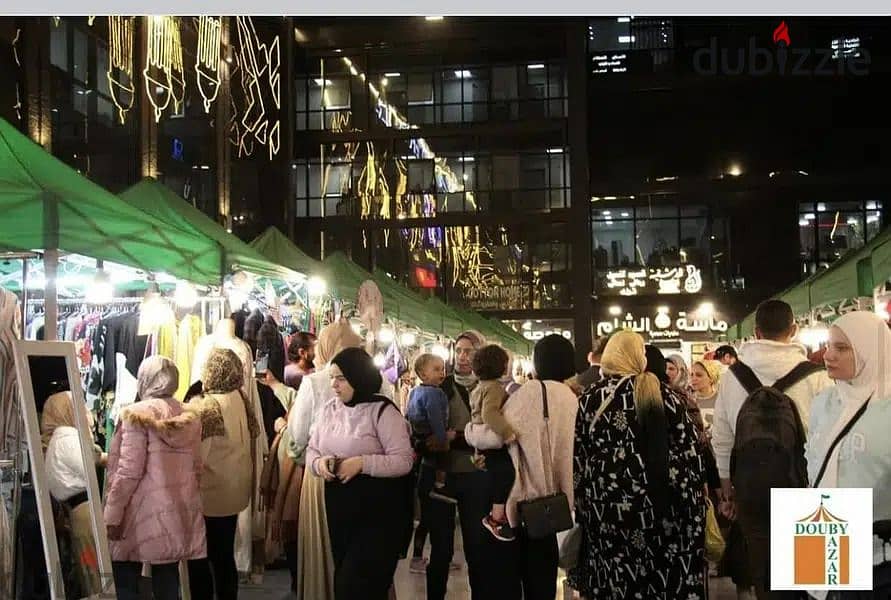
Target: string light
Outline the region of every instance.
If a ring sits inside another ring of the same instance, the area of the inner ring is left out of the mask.
[[[221,60],[221,52],[222,18],[210,16],[199,16],[198,41],[195,66],[197,86],[203,100],[205,112],[209,114],[211,104],[215,101],[218,95],[221,81],[219,69]]]
[[[109,62],[107,76],[112,99],[118,110],[118,114],[121,124],[125,122],[126,114],[133,106],[135,95],[135,88],[133,78],[133,47],[134,17],[116,16],[108,16],[109,36]]]
[[[88,16],[88,26],[92,27],[96,18],[96,16],[94,15],[92,16]]]
[[[178,17],[166,16],[147,16],[148,34],[146,64],[143,72],[147,98],[153,107],[156,122],[160,121],[161,114],[169,106],[171,99],[177,112],[184,97],[185,86],[183,68],[182,49]]]

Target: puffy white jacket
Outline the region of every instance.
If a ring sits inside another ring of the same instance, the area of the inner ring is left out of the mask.
[[[739,411],[748,395],[743,387],[732,373],[727,371],[722,376],[715,405],[714,424],[712,430],[712,442],[720,478],[730,478],[730,459],[734,441],[736,423]],[[762,339],[744,344],[739,353],[739,360],[749,366],[764,385],[770,385],[788,373],[798,364],[808,359],[804,346],[794,343],[783,343]],[[808,376],[786,390],[787,395],[795,402],[805,428],[808,426],[811,402],[822,390],[834,384],[824,370]]]

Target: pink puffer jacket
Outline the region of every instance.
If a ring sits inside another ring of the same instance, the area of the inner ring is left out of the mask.
[[[159,564],[206,557],[206,535],[199,490],[201,427],[197,414],[183,411],[183,406],[174,399],[149,399],[136,404],[124,412],[112,442],[108,463],[108,484],[104,517],[106,525],[121,526],[121,540],[110,541],[111,560],[143,562]]]

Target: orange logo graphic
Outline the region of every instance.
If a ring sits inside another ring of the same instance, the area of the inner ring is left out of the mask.
[[[824,507],[824,501],[829,499],[829,495],[822,495],[820,505],[813,513],[795,522],[794,537],[794,584],[799,585],[842,585],[850,583],[850,538],[848,532],[849,523],[837,517]]]

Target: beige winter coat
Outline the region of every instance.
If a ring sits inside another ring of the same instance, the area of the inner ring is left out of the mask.
[[[255,466],[256,458],[252,452],[253,441],[259,433],[258,424],[239,389],[225,394],[207,394],[199,401],[202,426],[201,458],[204,466],[200,481],[200,491],[205,516],[218,517],[236,515],[248,506],[256,477]]]
[[[516,473],[515,482],[508,499],[506,509],[511,526],[519,526],[517,502],[561,492],[566,493],[571,509],[574,505],[573,462],[575,420],[579,405],[577,397],[567,385],[553,381],[545,381],[548,396],[549,422],[546,428],[543,412],[541,384],[537,379],[526,383],[510,397],[504,406],[504,415],[517,434],[517,442],[508,446]],[[550,465],[546,464],[548,443],[550,443]],[[553,476],[549,476],[552,464]]]

